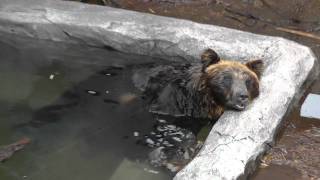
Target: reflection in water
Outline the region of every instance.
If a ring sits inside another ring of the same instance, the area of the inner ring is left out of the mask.
[[[143,142],[148,146],[153,148],[153,151],[149,153],[149,159],[152,165],[157,166],[163,166],[173,172],[176,172],[182,169],[184,165],[186,165],[195,155],[201,147],[201,143],[197,141],[196,137],[190,130],[181,128],[175,125],[160,121],[158,125],[155,126],[154,130],[144,137]]]

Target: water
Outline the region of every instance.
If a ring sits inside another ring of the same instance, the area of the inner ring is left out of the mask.
[[[171,179],[173,174],[169,172],[164,168],[151,166],[148,162],[148,153],[153,149],[135,143],[143,135],[153,130],[153,126],[156,120],[153,115],[149,113],[142,100],[138,98],[140,92],[134,87],[131,78],[135,70],[147,67],[150,63],[161,62],[161,60],[138,56],[128,55],[104,49],[90,48],[86,46],[55,43],[44,41],[39,41],[0,34],[0,57],[1,61],[0,72],[0,145],[9,144],[18,140],[22,137],[29,137],[32,142],[23,150],[17,153],[5,162],[0,164],[0,179],[11,180],[24,179],[45,180],[68,180],[72,179],[85,180],[92,179],[96,180],[147,179],[160,180]]]

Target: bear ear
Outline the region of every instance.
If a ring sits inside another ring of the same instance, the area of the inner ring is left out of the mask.
[[[260,78],[261,75],[264,67],[263,62],[262,60],[254,60],[247,62],[245,65],[252,71]]]
[[[215,64],[219,62],[220,60],[220,58],[217,53],[213,50],[209,48],[210,49],[206,49],[201,55],[201,60],[203,67],[202,66],[202,71],[204,72],[206,68],[212,64]]]

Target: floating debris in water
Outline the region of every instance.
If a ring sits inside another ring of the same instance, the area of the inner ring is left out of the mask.
[[[96,91],[92,90],[86,90],[87,93],[91,95],[97,96],[101,94],[100,93]]]
[[[115,76],[120,72],[117,72],[123,70],[124,67],[119,67],[111,66],[113,67],[109,66],[111,67],[107,67],[103,70],[97,72],[98,74],[106,76]]]
[[[136,137],[140,136],[139,135],[139,132],[136,131],[132,134]]]
[[[53,80],[55,76],[54,74],[51,74],[49,77],[50,80]]]
[[[88,90],[87,92],[90,94],[96,94],[97,92],[96,91]]]
[[[25,146],[26,145],[30,143],[32,141],[28,138],[22,138],[22,139],[18,141],[15,143],[5,146],[0,147],[0,162],[1,162],[9,158],[16,152],[24,148]]]
[[[61,74],[59,72],[55,72],[49,75],[49,79],[52,80],[56,77],[54,76]]]
[[[319,107],[320,103],[320,95],[316,94],[309,94],[302,105],[300,113],[300,116],[310,118],[315,118],[320,119],[320,111]]]
[[[150,169],[144,168],[144,171],[154,174],[159,174],[159,171],[154,170]]]

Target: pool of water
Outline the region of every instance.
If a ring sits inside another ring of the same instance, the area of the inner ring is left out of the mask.
[[[15,154],[8,160],[0,164],[0,179],[11,180],[23,179],[42,180],[71,180],[105,179],[116,180],[127,179],[140,180],[147,179],[160,180],[171,179],[173,174],[164,168],[151,166],[148,162],[148,154],[153,149],[136,143],[139,138],[153,130],[156,119],[143,104],[142,100],[138,98],[139,92],[133,85],[131,78],[135,70],[147,67],[150,63],[163,62],[163,60],[131,55],[121,54],[108,48],[104,49],[91,48],[86,46],[37,41],[4,34],[0,34],[0,57],[1,61],[0,72],[0,145],[10,144],[24,137],[31,138],[31,143],[25,149]]]

